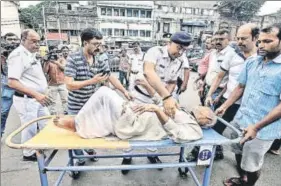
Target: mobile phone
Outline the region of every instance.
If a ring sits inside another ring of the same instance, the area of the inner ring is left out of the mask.
[[[110,73],[110,71],[103,71],[102,74],[102,76],[107,75],[111,74]]]

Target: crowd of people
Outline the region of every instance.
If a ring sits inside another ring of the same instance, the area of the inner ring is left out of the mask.
[[[2,101],[1,120],[1,138],[4,133],[7,116],[13,103],[22,124],[42,116],[50,115],[57,115],[54,120],[56,126],[75,132],[83,138],[93,138],[114,135],[122,139],[158,140],[167,137],[171,138],[176,142],[185,142],[203,138],[200,126],[210,126],[221,135],[225,135],[231,138],[236,138],[235,134],[214,118],[216,113],[243,133],[243,137],[240,144],[233,144],[232,149],[235,155],[239,177],[234,177],[224,180],[224,186],[254,186],[259,177],[265,154],[269,151],[277,155],[279,154],[281,131],[281,24],[276,24],[261,29],[253,24],[245,24],[238,28],[235,41],[231,40],[231,35],[229,31],[224,29],[219,30],[205,41],[205,55],[200,62],[198,71],[199,77],[195,81],[202,107],[192,110],[179,108],[179,95],[187,89],[190,73],[187,52],[192,42],[191,35],[182,31],[172,34],[167,42],[162,46],[154,46],[145,53],[141,51],[139,42],[132,43],[133,53],[129,55],[124,47],[120,53],[119,79],[111,72],[107,52],[108,47],[104,43],[102,34],[96,29],[92,28],[85,29],[81,33],[81,49],[71,52],[67,46],[63,45],[52,48],[46,58],[42,59],[38,54],[40,37],[34,30],[28,29],[21,32],[20,45],[5,56],[1,54],[1,72],[2,76],[1,97]],[[22,143],[32,138],[45,126],[46,122],[39,122],[23,130],[21,137]],[[35,150],[23,149],[23,161],[37,161]],[[73,149],[75,155],[82,155],[86,153],[90,155],[97,153],[94,149]],[[4,36],[7,43],[15,44],[18,40],[15,34],[9,33]],[[199,147],[195,147],[186,158],[190,161],[196,161]],[[223,146],[217,146],[216,159],[223,159]],[[152,163],[162,163],[158,156],[148,156],[148,160]],[[125,157],[121,164],[132,164],[132,158]],[[62,109],[62,117],[57,105],[58,94]],[[76,165],[82,165],[86,163],[85,159],[78,159]],[[133,149],[125,149],[124,154],[130,153]],[[127,174],[129,170],[122,170],[122,174]],[[149,148],[148,151],[156,152],[158,150]],[[98,161],[93,157],[91,161]]]

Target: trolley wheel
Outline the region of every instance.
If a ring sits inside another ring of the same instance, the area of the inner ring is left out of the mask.
[[[79,179],[79,178],[81,174],[81,172],[77,171],[71,171],[69,174],[70,177],[74,179],[74,180]]]
[[[178,171],[181,178],[186,179],[187,178],[188,168],[178,168]]]

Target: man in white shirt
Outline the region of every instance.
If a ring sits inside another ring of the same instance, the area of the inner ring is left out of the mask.
[[[30,121],[39,117],[45,116],[50,114],[47,107],[53,103],[47,95],[46,97],[47,85],[47,81],[41,66],[40,62],[36,60],[36,54],[39,50],[39,46],[40,38],[38,34],[34,30],[28,29],[22,32],[21,37],[21,45],[17,48],[9,55],[8,60],[8,86],[12,88],[16,91],[13,98],[14,106],[20,117],[21,124],[24,124]],[[27,141],[36,135],[38,131],[38,129],[42,129],[44,126],[46,121],[35,123],[22,131],[21,136],[21,142],[23,143]],[[23,161],[37,161],[35,150],[29,149],[23,149]]]

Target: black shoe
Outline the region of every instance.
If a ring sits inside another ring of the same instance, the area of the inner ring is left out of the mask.
[[[23,156],[23,161],[37,161],[37,159],[36,154],[34,154],[30,156]]]
[[[132,164],[132,158],[123,158],[122,165],[128,165]],[[124,175],[128,174],[130,170],[121,170],[121,173]]]
[[[88,150],[85,152],[89,155],[96,155],[96,151],[94,150]],[[95,162],[99,161],[97,160],[99,159],[94,157],[89,159],[91,160],[89,161]]]
[[[199,152],[199,147],[194,147],[191,152],[187,155],[186,159],[188,162],[192,162],[197,161]]]
[[[155,164],[161,164],[162,162],[159,158],[158,156],[149,156],[147,157],[150,162],[150,163]],[[158,168],[158,170],[163,170],[163,168]]]
[[[214,160],[219,160],[224,159],[223,148],[221,145],[219,145],[216,147],[216,151]]]

